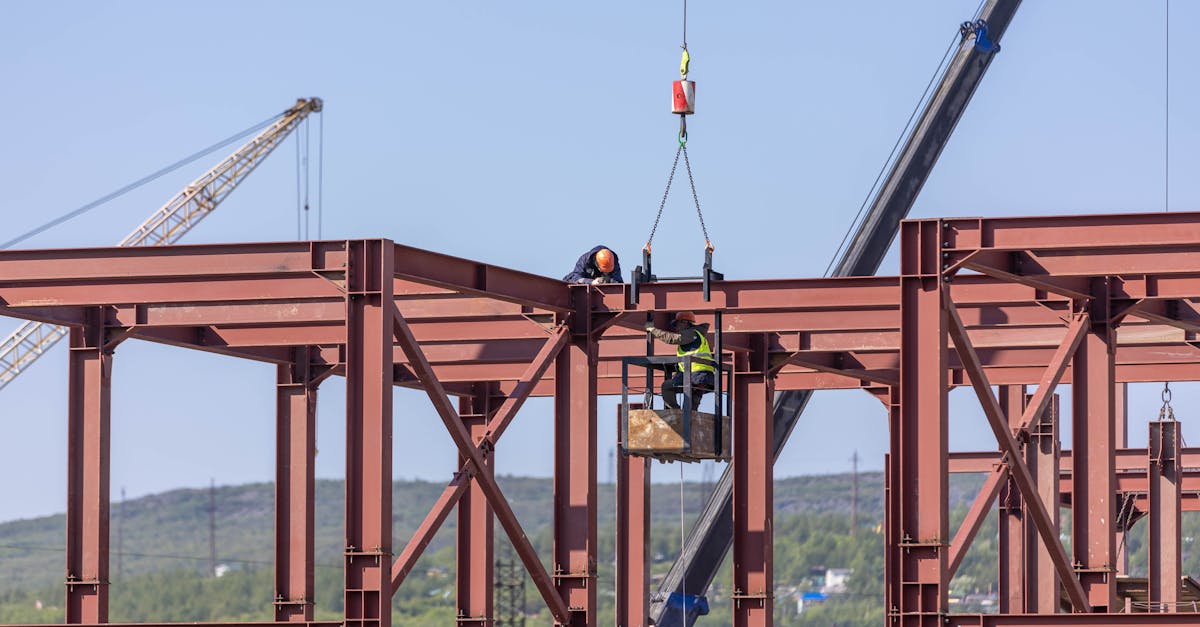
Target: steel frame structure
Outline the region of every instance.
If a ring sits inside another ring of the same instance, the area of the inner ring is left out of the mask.
[[[772,400],[775,390],[854,388],[874,393],[886,408],[892,438],[886,472],[885,575],[889,625],[1193,625],[1188,615],[1116,613],[1116,499],[1127,493],[1149,514],[1152,553],[1161,557],[1149,583],[1152,607],[1171,610],[1179,590],[1179,511],[1200,508],[1200,450],[1181,448],[1177,422],[1153,423],[1149,451],[1123,447],[1118,382],[1200,380],[1200,309],[1200,213],[1021,218],[917,220],[901,224],[901,276],[716,282],[706,303],[697,283],[642,284],[637,305],[624,285],[578,285],[377,240],[0,252],[0,314],[71,327],[66,582],[67,623],[100,625],[108,620],[109,397],[115,348],[124,340],[140,339],[277,364],[275,621],[312,623],[314,424],[316,390],[332,375],[344,376],[346,389],[345,621],[356,627],[389,627],[392,595],[452,509],[459,512],[458,614],[460,624],[490,625],[492,514],[512,543],[557,625],[596,625],[598,395],[619,393],[621,357],[645,353],[644,316],[689,309],[707,318],[720,311],[726,361],[733,371],[734,625],[772,624]],[[396,555],[391,534],[392,396],[395,385],[424,390],[458,450],[460,465],[423,523]],[[491,454],[527,398],[537,395],[555,398],[553,555],[545,568],[493,477]],[[1005,614],[949,614],[948,583],[980,523],[1002,493],[1001,556],[1021,555],[1030,569],[998,564]],[[645,564],[646,466],[627,458],[620,466],[618,604],[624,625],[638,625],[648,602]],[[995,452],[950,452],[947,443],[947,393],[953,385],[972,386],[998,443]],[[990,476],[956,535],[949,529],[947,477],[950,471],[985,471]],[[1060,451],[1053,393],[1059,383],[1071,383],[1073,451]],[[1075,521],[1070,556],[1058,539],[1058,504],[1068,503]],[[1073,613],[1055,613],[1060,585]]]

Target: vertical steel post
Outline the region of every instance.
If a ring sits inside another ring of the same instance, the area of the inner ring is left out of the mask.
[[[1055,394],[1051,403],[1040,416],[1036,417],[1029,431],[1029,439],[1025,446],[1026,464],[1034,478],[1040,498],[1055,527],[1059,527],[1060,477],[1059,402]],[[1034,521],[1027,519],[1025,523],[1025,587],[1026,603],[1024,611],[1028,613],[1052,614],[1059,610],[1061,595],[1059,578],[1047,548],[1041,542]]]
[[[1025,562],[1026,544],[1024,518],[1021,495],[1015,482],[1010,475],[1002,486],[999,497],[998,538],[998,601],[1000,613],[1021,613],[1025,605]],[[1010,427],[1020,427],[1026,399],[1024,385],[1006,385],[999,388],[999,403],[1008,419]],[[1036,536],[1032,540],[1038,542]]]
[[[275,622],[304,622],[313,620],[314,572],[314,538],[315,432],[317,387],[311,381],[309,366],[310,357],[307,348],[295,349],[294,363],[277,366],[276,403],[275,573],[274,618]]]
[[[622,434],[622,410],[618,408],[617,416],[616,537],[615,589],[616,593],[615,627],[648,627],[649,605],[649,576],[650,502],[650,459],[626,454],[620,445]],[[630,404],[629,409],[640,409],[642,404]]]
[[[1114,445],[1117,450],[1128,448],[1128,410],[1127,383],[1119,383],[1114,387],[1115,437]],[[1125,543],[1117,541],[1116,567],[1118,575],[1124,575],[1128,573],[1128,551]]]
[[[555,391],[554,525],[553,578],[560,595],[570,611],[570,627],[595,627],[597,602],[596,580],[597,548],[597,443],[596,432],[597,346],[591,336],[589,298],[590,290],[585,288],[573,290],[573,295],[581,301],[572,320],[572,339],[556,358]]]
[[[773,380],[769,374],[769,360],[766,336],[751,336],[751,351],[734,375],[733,456],[733,626],[738,627],[765,627],[773,624],[773,457],[767,453],[773,445]]]
[[[346,417],[345,586],[345,627],[390,627],[391,595],[390,573],[392,549],[392,484],[393,294],[394,248],[389,241],[349,241],[348,259],[346,365],[347,413]]]
[[[492,627],[494,618],[493,572],[494,566],[493,544],[494,532],[494,518],[492,510],[479,484],[473,481],[458,503],[456,533],[457,563],[456,574],[457,588],[457,622],[459,626]],[[460,418],[470,433],[474,443],[478,444],[486,433],[489,420],[496,407],[490,402],[490,384],[480,383],[475,386],[474,394],[460,399]],[[494,454],[487,457],[485,469],[473,469],[474,473],[484,472],[492,473]],[[459,453],[458,464],[460,468],[468,465],[469,460]]]
[[[1072,547],[1077,573],[1094,612],[1116,611],[1115,563],[1116,553],[1114,520],[1116,513],[1114,498],[1116,489],[1114,444],[1115,440],[1115,335],[1109,324],[1108,283],[1107,279],[1092,279],[1093,298],[1089,301],[1091,328],[1077,350],[1072,366],[1072,417]]]
[[[112,359],[111,350],[105,346],[103,310],[96,309],[86,312],[84,326],[70,328],[67,481],[65,611],[65,623],[108,623],[110,460],[110,400]]]
[[[1181,596],[1181,479],[1180,454],[1181,430],[1179,421],[1168,420],[1149,422],[1148,459],[1149,513],[1148,573],[1148,595],[1151,612],[1175,612]]]
[[[948,319],[943,303],[941,245],[941,222],[934,220],[901,223],[901,296],[900,405],[889,459],[892,465],[889,475],[891,493],[889,519],[899,526],[887,543],[886,556],[896,565],[888,581],[891,624],[900,627],[938,627],[948,608],[946,573],[949,541],[948,492],[947,386],[946,381]]]

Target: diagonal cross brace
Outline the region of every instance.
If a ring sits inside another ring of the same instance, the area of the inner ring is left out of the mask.
[[[467,472],[461,471],[456,473],[405,547],[394,563],[391,570],[391,589],[394,594],[454,507],[470,485],[470,477]]]
[[[1090,319],[1085,311],[1075,315],[1069,326],[1065,337],[1052,357],[1038,384],[1037,389],[1023,412],[1016,431],[1027,431],[1035,419],[1044,413],[1052,400],[1054,392],[1081,341],[1086,334]],[[1008,469],[1006,457],[1004,462],[996,466],[988,477],[955,535],[950,547],[947,568],[947,578],[953,577],[965,556],[967,550],[997,494]]]
[[[1009,470],[1021,493],[1067,594],[1076,612],[1090,612],[1091,608],[1084,591],[1059,540],[1051,519],[1037,492],[1032,476],[1020,455],[1020,450],[988,381],[981,362],[967,335],[966,329],[947,291],[943,298],[949,323],[949,332],[976,394],[1008,464]],[[1032,401],[1022,417],[1023,424],[1029,412],[1046,403],[1044,399],[1039,405]],[[1042,394],[1048,399],[1050,394]]]
[[[465,492],[474,473],[474,465],[468,462],[454,476],[393,565],[391,573],[393,593],[397,590],[415,563],[449,514]],[[482,447],[483,456],[487,457],[501,434],[512,420],[537,383],[569,339],[568,328],[560,326],[543,347],[518,382],[513,391],[489,423],[488,435],[484,437],[489,446]]]
[[[413,371],[417,376],[461,454],[476,468],[484,468],[484,454],[473,442],[421,348],[404,319],[393,304],[393,323],[395,339],[408,358]],[[553,583],[494,478],[487,473],[479,472],[474,478],[491,506],[542,597],[556,621],[564,624],[570,621],[570,613],[563,599],[559,596]]]

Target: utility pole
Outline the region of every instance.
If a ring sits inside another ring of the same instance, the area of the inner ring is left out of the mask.
[[[858,520],[858,466],[859,456],[856,449],[851,457],[852,465],[852,480],[851,503],[851,521],[850,534],[852,538],[857,536]]]
[[[216,572],[217,560],[215,532],[216,526],[215,517],[216,509],[215,486],[215,479],[210,479],[209,506],[209,565],[210,563],[209,575],[215,578]]]

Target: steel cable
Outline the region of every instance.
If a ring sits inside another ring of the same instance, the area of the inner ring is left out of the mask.
[[[54,219],[17,237],[0,244],[0,249],[7,249],[19,243],[92,210],[125,194],[175,171],[213,152],[260,130],[270,125],[288,112],[283,112],[199,151],[102,197]]]

